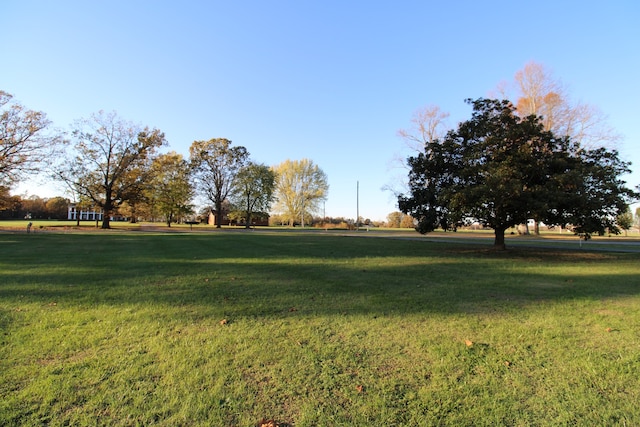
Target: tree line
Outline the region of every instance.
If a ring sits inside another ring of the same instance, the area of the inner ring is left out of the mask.
[[[1,195],[4,208],[0,210],[0,219],[66,219],[68,215],[68,209],[70,201],[68,198],[58,196],[50,198],[44,198],[34,195],[27,197],[23,197],[19,195]]]
[[[196,195],[201,195],[212,205],[217,227],[221,226],[224,214],[250,226],[254,215],[268,213],[272,208],[292,225],[298,221],[304,225],[305,217],[316,212],[327,196],[329,188],[326,174],[309,159],[287,160],[273,168],[253,160],[244,146],[233,146],[231,140],[220,138],[192,142],[188,159],[173,151],[161,154],[159,149],[169,146],[162,131],[134,124],[119,117],[115,112],[107,113],[101,111],[85,119],[76,120],[69,133],[53,132],[44,113],[31,111],[14,101],[8,93],[0,91],[0,210],[15,208],[15,200],[10,197],[10,189],[31,174],[44,171],[53,179],[65,185],[78,209],[97,209],[103,212],[102,228],[110,228],[110,218],[117,213],[135,220],[140,217],[163,219],[168,225],[195,214],[193,200]]]
[[[416,230],[424,233],[440,228],[447,230],[474,223],[495,229],[495,247],[504,249],[504,233],[508,228],[534,220],[536,233],[540,223],[571,228],[586,239],[594,233],[619,232],[628,216],[628,205],[640,197],[636,191],[628,189],[621,177],[630,172],[630,163],[620,159],[614,144],[620,139],[597,109],[585,104],[571,102],[562,84],[552,78],[542,65],[532,62],[515,75],[514,82],[518,95],[511,101],[504,84],[498,87],[498,97],[466,100],[473,110],[471,118],[448,130],[446,123],[448,114],[433,106],[415,113],[412,129],[400,131],[400,135],[415,153],[406,158],[407,178],[400,180],[404,185],[395,191],[402,217],[394,215],[389,222],[415,225]],[[273,210],[281,224],[309,223],[327,196],[329,188],[326,174],[309,159],[287,160],[273,168],[252,160],[247,149],[223,138],[192,142],[188,159],[173,151],[161,155],[160,150],[168,144],[162,131],[133,124],[112,113],[101,112],[75,122],[68,133],[54,132],[45,114],[26,109],[5,92],[0,91],[0,211],[9,205],[9,189],[28,175],[43,170],[65,185],[77,206],[98,209],[104,212],[102,227],[109,228],[111,214],[119,213],[131,218],[161,218],[169,224],[194,214],[193,198],[202,195],[213,207],[217,226],[221,227],[223,214],[250,226],[253,217]]]

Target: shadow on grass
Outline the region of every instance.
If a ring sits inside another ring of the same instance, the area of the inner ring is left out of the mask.
[[[637,255],[611,254],[535,249],[517,249],[499,253],[475,246],[380,239],[358,239],[336,236],[302,236],[253,234],[249,232],[205,235],[197,234],[165,235],[53,234],[33,236],[0,235],[0,303],[8,307],[23,302],[64,305],[162,305],[179,310],[187,307],[200,315],[235,318],[275,316],[356,315],[377,316],[410,313],[456,313],[513,311],[532,304],[577,299],[596,299],[639,294],[640,290],[640,268],[636,268]]]

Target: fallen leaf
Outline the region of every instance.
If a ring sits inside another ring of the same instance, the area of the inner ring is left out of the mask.
[[[287,311],[291,312],[295,312],[298,311],[297,308],[293,307],[292,307]]]
[[[223,319],[219,321],[220,325],[224,325],[228,324],[228,320],[227,319]]]
[[[509,367],[510,365],[511,367],[511,363],[510,361],[506,361],[504,362],[505,366]]]
[[[467,339],[465,339],[465,343],[467,347],[469,347],[473,346],[474,343],[471,341]]]
[[[358,385],[357,384],[356,389],[358,393],[363,393],[364,391],[364,386],[362,385]]]
[[[607,332],[612,332],[613,330],[613,329],[609,327],[607,328],[606,329]]]

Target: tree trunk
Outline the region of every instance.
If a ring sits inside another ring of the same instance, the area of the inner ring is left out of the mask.
[[[104,206],[103,211],[103,217],[101,229],[109,229],[110,227],[110,216],[112,208],[111,209],[111,204],[107,202]],[[97,219],[97,214],[96,217]]]
[[[249,194],[247,194],[246,203],[246,229],[250,229],[251,227],[252,207]]]
[[[103,215],[103,219],[101,228],[104,229],[109,229],[110,227],[110,217],[108,213],[106,211]]]
[[[505,238],[505,229],[503,228],[496,228],[495,231],[494,249],[497,250],[504,250],[506,249]]]
[[[222,201],[218,199],[215,204],[216,206],[216,228],[221,228],[222,216]]]
[[[135,204],[131,206],[131,214],[129,220],[130,223],[133,224],[137,223],[137,217]]]
[[[110,215],[113,208],[112,203],[113,203],[112,199],[112,195],[111,188],[107,187],[105,194],[105,200],[103,208],[103,214],[102,229],[110,229]]]

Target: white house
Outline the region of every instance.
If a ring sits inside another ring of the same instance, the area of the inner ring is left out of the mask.
[[[68,208],[68,220],[94,220],[101,221],[103,218],[103,210],[87,209],[82,209],[78,210],[75,204],[70,204]]]

